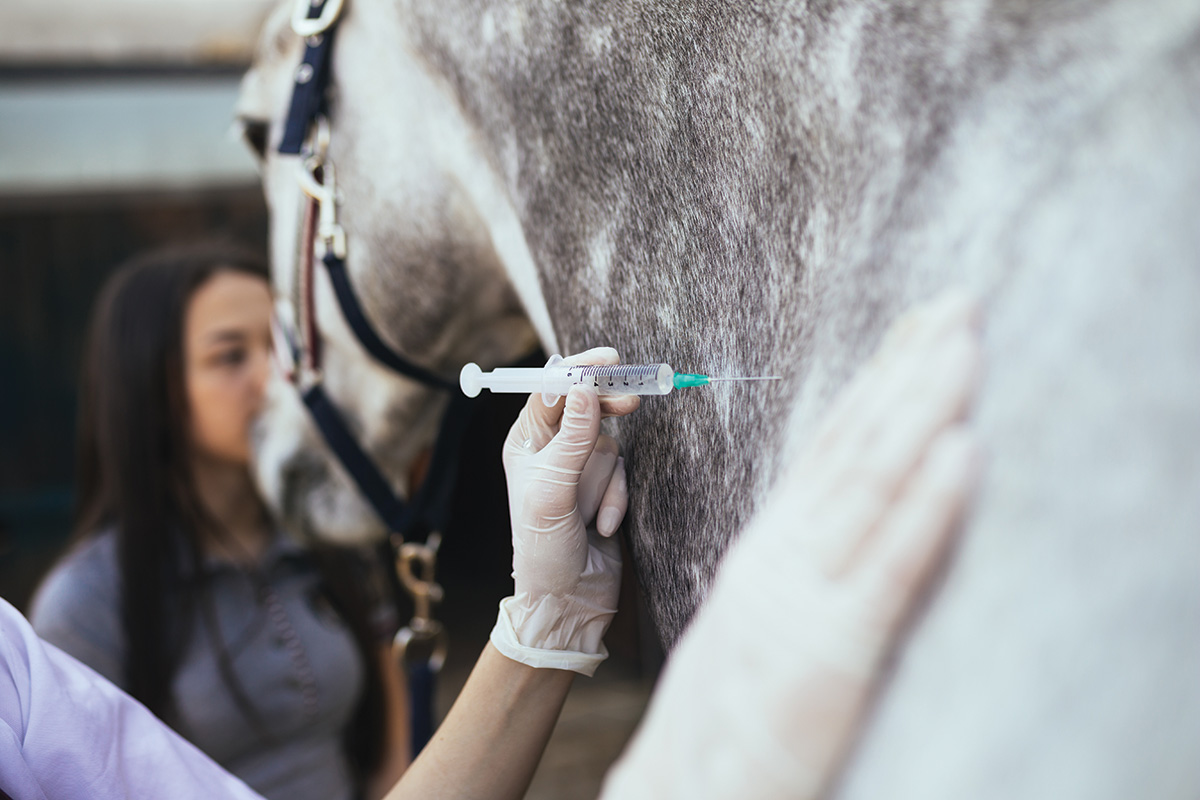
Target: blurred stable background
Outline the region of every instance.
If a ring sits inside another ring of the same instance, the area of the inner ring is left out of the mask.
[[[0,595],[23,610],[38,580],[65,544],[70,524],[79,361],[91,306],[102,282],[123,259],[157,244],[215,236],[231,237],[266,252],[267,215],[252,157],[232,132],[233,109],[242,72],[249,63],[259,28],[274,0],[5,0],[0,10],[0,229]],[[491,630],[496,601],[510,590],[505,495],[499,461],[500,441],[520,405],[520,397],[487,400],[471,433],[485,459],[465,459],[456,508],[474,511],[447,530],[439,571],[448,594],[443,612],[453,645],[438,699],[443,715]],[[528,798],[594,798],[604,767],[622,747],[644,706],[658,659],[629,585],[609,642],[614,656],[593,681],[578,681]]]
[[[226,235],[263,249],[266,241],[266,212],[252,159],[230,132],[233,103],[260,24],[272,4],[261,0],[104,0],[5,0],[0,11],[0,206],[0,558],[0,594],[22,609],[46,565],[61,547],[70,522],[77,374],[90,309],[101,283],[122,260],[150,246],[214,234]]]

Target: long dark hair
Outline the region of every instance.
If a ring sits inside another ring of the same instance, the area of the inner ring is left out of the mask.
[[[125,685],[128,692],[169,723],[175,721],[170,686],[189,632],[178,627],[203,600],[203,582],[187,579],[200,573],[200,530],[208,520],[196,491],[190,465],[182,328],[187,305],[194,292],[218,272],[233,271],[268,279],[266,263],[257,253],[231,243],[211,242],[162,248],[125,263],[106,284],[94,311],[82,372],[77,460],[77,490],[74,538],[78,540],[110,527],[116,530],[121,599],[120,616],[126,640]],[[328,598],[354,634],[366,673],[366,687],[345,738],[347,755],[362,779],[380,764],[385,723],[382,681],[360,580],[354,578],[350,554],[325,547],[312,550]],[[229,667],[221,675],[252,725],[259,720]],[[219,658],[224,652],[223,643],[217,642]]]

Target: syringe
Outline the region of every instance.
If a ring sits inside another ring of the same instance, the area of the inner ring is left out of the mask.
[[[779,380],[781,376],[735,377],[711,377],[706,375],[675,372],[669,364],[566,365],[560,355],[554,355],[543,368],[499,368],[484,373],[476,363],[469,363],[461,369],[460,386],[466,396],[475,397],[485,388],[495,393],[528,393],[541,392],[547,405],[553,405],[559,396],[566,395],[572,385],[586,383],[594,387],[599,394],[666,395],[674,389],[703,386],[720,381],[760,381]]]

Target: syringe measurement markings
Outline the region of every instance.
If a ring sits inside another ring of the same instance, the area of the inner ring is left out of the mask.
[[[631,385],[630,378],[635,377],[642,379],[636,381],[636,385],[641,386],[645,385],[645,378],[656,374],[658,369],[657,365],[591,365],[582,368],[579,372],[580,377],[593,377],[593,387],[601,387],[600,378],[608,378],[607,387],[615,387],[614,377],[622,378],[621,384],[627,387]],[[568,371],[567,378],[574,378],[573,371]]]

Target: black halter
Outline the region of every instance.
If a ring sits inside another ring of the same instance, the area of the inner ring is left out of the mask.
[[[277,315],[278,350],[291,357],[291,368],[286,371],[322,437],[391,535],[381,546],[388,559],[395,559],[396,569],[387,571],[397,596],[406,591],[416,608],[412,621],[395,636],[398,656],[404,658],[411,642],[422,642],[429,656],[407,659],[411,697],[413,757],[433,735],[433,683],[446,655],[445,631],[432,614],[432,604],[441,599],[442,590],[433,578],[437,546],[448,519],[462,438],[472,415],[472,401],[456,390],[458,385],[412,362],[382,341],[364,313],[347,275],[345,234],[337,222],[334,168],[324,155],[328,144],[327,90],[331,76],[330,55],[343,0],[299,0],[291,25],[306,40],[304,58],[296,70],[294,87],[279,154],[301,156],[301,183],[307,195],[302,232],[297,304],[298,330],[285,330]],[[410,503],[402,500],[358,441],[323,386],[320,339],[315,322],[313,297],[314,269],[318,247],[342,313],[361,345],[375,360],[400,375],[433,388],[452,392],[425,480]]]

